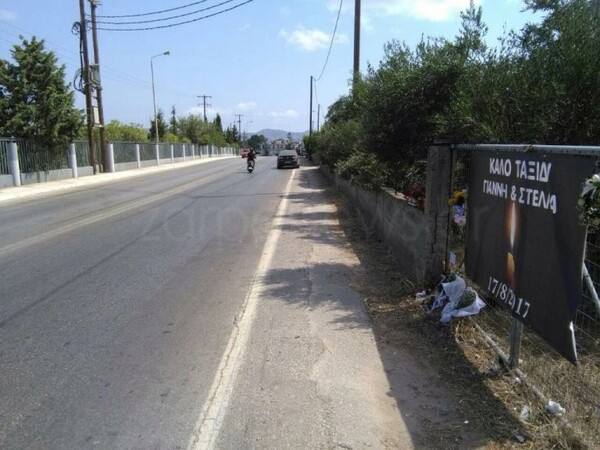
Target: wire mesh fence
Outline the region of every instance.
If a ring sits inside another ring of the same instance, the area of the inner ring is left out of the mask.
[[[142,161],[151,160],[156,160],[156,147],[154,143],[140,143],[140,158]]]
[[[76,158],[77,160],[78,166],[91,166],[88,142],[79,140],[74,142]]]
[[[113,151],[114,161],[116,164],[123,163],[136,162],[136,154],[135,149],[136,143],[130,142],[112,142],[113,147]]]
[[[171,144],[166,144],[163,143],[159,144],[159,153],[161,161],[170,161],[171,159]]]
[[[0,175],[9,175],[10,171],[8,157],[8,144],[13,141],[9,139],[0,138]]]
[[[12,138],[0,137],[0,175],[11,175],[11,163],[9,159],[10,143],[16,144],[19,166],[15,167],[21,175],[30,174],[26,179],[28,183],[42,180],[57,179],[69,176],[65,172],[49,173],[55,171],[63,171],[71,168],[71,151],[74,146],[77,167],[90,169],[94,165],[89,145],[87,140],[76,140],[62,149],[52,148],[38,142]],[[112,160],[108,151],[104,156],[108,159],[104,161],[103,154],[99,140],[94,142],[95,173],[105,170],[127,170],[137,166],[156,164],[166,164],[188,160],[228,155],[232,154],[231,149],[212,147],[213,153],[209,152],[208,146],[199,146],[195,144],[171,143],[164,142],[159,144],[148,142],[139,143],[133,142],[111,142],[112,150]],[[124,166],[114,167],[120,164]]]
[[[69,168],[68,159],[68,148],[60,149],[53,149],[41,144],[25,140],[16,140],[18,151],[19,164],[21,172],[26,173],[30,173],[42,171],[57,170]]]
[[[584,267],[589,271],[590,280],[589,287],[584,286],[582,299],[573,321],[579,363],[575,365],[562,357],[534,332],[525,327],[521,336],[519,357],[517,362],[519,370],[526,376],[527,383],[546,399],[559,403],[565,410],[570,430],[586,448],[600,448],[600,305],[596,292],[600,291],[600,233],[590,231],[587,236]],[[454,150],[455,163],[452,180],[452,198],[460,197],[460,193],[464,193],[467,200],[464,208],[453,206],[450,212],[448,248],[448,269],[464,274],[465,247],[469,229],[461,214],[468,214],[468,196],[469,172],[473,150]],[[478,290],[484,295],[487,305],[480,314],[471,317],[471,323],[485,333],[506,355],[510,352],[512,341],[511,329],[515,323],[510,311],[494,299],[480,286]]]

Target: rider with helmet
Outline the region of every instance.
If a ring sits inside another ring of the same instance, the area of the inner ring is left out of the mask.
[[[247,157],[247,164],[249,167],[252,163],[253,166],[256,159],[256,154],[253,148],[250,148]]]

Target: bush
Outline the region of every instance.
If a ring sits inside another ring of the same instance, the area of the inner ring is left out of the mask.
[[[336,169],[340,176],[349,180],[354,184],[366,189],[373,190],[381,189],[387,179],[388,173],[385,165],[379,160],[375,154],[362,151],[354,151],[348,158],[341,161],[336,165]]]
[[[311,140],[312,142],[312,153],[315,153],[318,159],[324,164],[334,167],[337,163],[346,159],[355,151],[360,150],[361,134],[362,136],[360,123],[356,120],[350,120],[336,124],[329,124],[323,127],[322,131],[313,135]]]

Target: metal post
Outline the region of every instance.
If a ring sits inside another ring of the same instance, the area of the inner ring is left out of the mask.
[[[135,144],[135,155],[137,166],[137,168],[141,168],[140,148],[139,144]]]
[[[155,55],[150,58],[151,68],[152,91],[153,97],[154,116],[155,140],[156,145],[157,149],[157,165],[161,164],[160,163],[160,159],[158,145],[159,147],[159,134],[157,118],[157,111],[156,102],[155,87],[154,76],[153,63],[153,59],[160,56],[170,55],[170,51],[166,51],[162,53]]]
[[[509,358],[508,365],[510,369],[514,369],[518,368],[520,355],[522,333],[523,331],[523,323],[513,316],[510,337],[510,353]]]
[[[18,145],[14,142],[10,142],[8,145],[8,156],[10,172],[12,176],[13,182],[13,186],[21,186],[21,176],[19,163],[18,156]]]
[[[170,148],[171,162],[174,163],[174,145],[172,144],[170,144]]]
[[[182,144],[182,149],[183,161],[185,161],[186,157],[186,145],[184,144]]]
[[[72,177],[74,178],[78,178],[78,174],[77,161],[75,144],[71,143],[69,147],[69,152],[68,157],[69,161],[69,165],[72,171]]]
[[[160,150],[159,145],[157,142],[155,145],[155,150],[157,165],[160,165]]]
[[[312,134],[313,128],[313,114],[312,116],[313,110],[313,78],[314,78],[311,74],[310,79],[310,96],[309,117],[309,138]]]

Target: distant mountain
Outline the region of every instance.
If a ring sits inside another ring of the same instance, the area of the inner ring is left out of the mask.
[[[288,135],[288,132],[283,130],[268,129],[264,129],[257,132],[251,133],[258,135],[263,135],[270,141],[278,139],[287,139]],[[307,132],[291,132],[292,140],[297,141],[302,141],[303,137],[309,133]]]

